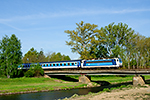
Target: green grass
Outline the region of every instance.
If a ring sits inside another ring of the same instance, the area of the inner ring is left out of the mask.
[[[12,92],[12,93],[16,92],[33,91],[51,90],[61,89],[65,89],[78,88],[87,86],[87,84],[83,84],[79,83],[76,81],[77,82],[69,81],[65,81],[61,79],[62,80],[58,82],[54,80],[58,80],[55,78],[50,78],[52,79],[46,78],[27,78],[23,77],[21,78],[9,78],[11,79],[5,78],[0,78],[0,93],[7,93]],[[95,82],[99,82],[103,81],[111,83],[111,84],[115,83],[130,82],[128,81],[132,82],[132,80],[133,76],[91,76],[91,79],[93,83],[91,84],[98,84]],[[78,80],[79,76],[67,76],[66,78],[70,77],[70,79],[74,79]],[[144,76],[146,80],[149,79],[150,79],[150,76],[148,75],[146,75]],[[123,84],[120,88],[121,88],[121,89],[125,87]],[[110,90],[105,90],[108,91]]]
[[[107,75],[109,76],[95,76],[91,77],[91,80],[94,81],[106,81],[112,84],[113,83],[117,83],[128,82],[132,81],[132,80],[134,76],[135,75],[125,76],[117,76],[113,75],[115,76],[109,75],[111,76]],[[145,80],[150,79],[150,75],[145,75],[144,78],[145,76]]]
[[[35,91],[48,90],[63,89],[67,89],[65,88],[69,89],[72,88],[76,86],[77,87],[83,87],[83,84],[72,82],[63,83],[63,81],[61,82],[57,82],[53,80],[55,79],[43,78],[18,78],[10,79],[4,78],[0,78],[0,93],[16,92],[29,91]]]
[[[91,80],[92,82],[101,81],[109,82],[111,84],[118,83],[131,82],[132,82],[132,80],[134,76],[134,75],[121,76],[111,75],[96,75],[94,76],[95,75],[91,76]],[[67,76],[74,79],[77,79],[78,81],[79,77],[80,76]],[[150,75],[142,75],[145,77],[145,81],[146,80],[150,79]]]

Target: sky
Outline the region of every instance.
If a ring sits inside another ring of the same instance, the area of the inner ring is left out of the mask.
[[[85,23],[95,24],[98,25],[98,28],[104,27],[115,21],[115,25],[121,22],[127,24],[131,28],[137,32],[141,35],[148,37],[150,37],[150,30],[149,32],[150,26],[150,0],[0,0],[0,41],[6,35],[10,36],[14,33],[21,42],[23,55],[29,51],[33,47],[38,51],[43,50],[45,54],[52,52],[61,52],[61,54],[68,55],[72,59],[78,59],[80,56],[76,53],[71,53],[71,47],[66,45],[66,41],[70,39],[64,31],[67,30],[75,30],[77,26],[76,27],[76,23],[80,23],[82,20]]]

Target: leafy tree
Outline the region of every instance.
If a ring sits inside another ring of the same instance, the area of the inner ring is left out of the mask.
[[[103,27],[105,28],[101,28],[101,32],[105,33],[104,34],[105,42],[106,40],[105,44],[104,44],[108,51],[110,56],[118,57],[122,56],[118,54],[123,54],[119,51],[123,51],[121,49],[125,48],[125,45],[128,38],[134,33],[134,29],[133,31],[130,27],[129,29],[127,24],[119,23],[117,24],[119,25],[114,25],[114,23],[113,23],[109,24],[110,25]]]
[[[38,60],[38,62],[45,62],[46,60],[46,58],[42,49],[38,54],[37,58]]]
[[[18,75],[18,71],[17,69],[19,64],[23,63],[22,62],[21,57],[22,59],[21,44],[19,39],[18,41],[18,39],[13,33],[12,36],[9,38],[6,34],[5,38],[4,36],[1,42],[0,40],[0,67],[3,72],[3,74],[5,74],[8,78],[13,77],[19,76]]]
[[[25,55],[23,58],[23,63],[34,63],[38,62],[38,52],[32,47]]]
[[[94,53],[96,57],[97,58],[107,58],[109,56],[108,53],[107,48],[104,48],[106,47],[101,44],[97,45],[94,46],[96,46],[95,49],[96,47],[95,53],[94,50],[91,50],[90,54]]]
[[[62,55],[59,51],[58,53],[53,52],[52,54],[48,54],[47,57],[46,57],[48,61],[60,61],[71,60],[69,56]]]
[[[95,39],[96,41],[95,36],[96,36],[95,34],[101,31],[97,29],[98,26],[94,24],[87,23],[83,24],[85,23],[82,21],[78,24],[79,23],[76,23],[77,27],[76,30],[71,30],[73,31],[67,30],[64,32],[67,33],[69,38],[70,38],[70,41],[66,41],[66,44],[72,47],[71,50],[72,48],[72,52],[76,52],[82,56],[80,58],[84,59],[93,58],[90,54],[92,45],[96,42]],[[93,48],[94,50],[97,48]]]
[[[145,54],[146,52],[145,58],[146,56],[145,60],[146,58],[146,66],[149,66],[150,68],[150,37],[149,37],[145,39],[145,48],[146,46],[145,51],[146,51]]]
[[[131,29],[133,28],[129,28],[127,24],[119,23],[116,25],[113,23],[112,23],[107,26],[101,28],[101,33],[104,33],[102,34],[97,34],[99,35],[98,39],[104,39],[104,42],[100,42],[102,43],[101,45],[105,47],[106,49],[107,47],[108,56],[111,57],[118,57],[122,58],[124,65],[127,61],[128,63],[128,68],[130,68],[130,63],[132,56],[133,52],[134,53],[133,49],[132,49],[135,45],[133,41],[134,37],[135,39],[134,30]]]

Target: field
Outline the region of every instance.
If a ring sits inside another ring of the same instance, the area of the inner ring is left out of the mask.
[[[0,78],[0,93],[1,95],[4,94],[23,93],[35,92],[42,91],[48,91],[64,89],[78,88],[87,87],[87,84],[83,84],[78,82],[78,77],[80,76],[62,76],[64,77],[57,76],[59,77],[47,78],[42,78],[44,77],[38,78],[25,78],[27,77],[19,78],[8,79],[6,78]],[[118,84],[122,83],[131,82],[133,76],[92,76],[91,78],[93,86],[97,86],[99,84],[103,85],[112,84]],[[145,79],[150,79],[150,76],[145,76]]]
[[[12,79],[2,78],[0,80],[0,92],[1,94],[10,93],[10,94],[13,93],[32,92],[42,91],[46,91],[57,90],[62,89],[73,88],[82,87],[86,84],[82,84],[75,82],[69,82],[61,80],[58,80],[54,78],[48,79],[50,78],[16,78]]]

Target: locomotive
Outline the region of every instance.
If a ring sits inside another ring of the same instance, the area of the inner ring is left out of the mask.
[[[90,68],[117,68],[122,66],[122,60],[119,58],[111,58],[105,59],[107,58],[103,58],[101,59],[82,60],[78,60],[62,61],[46,62],[41,62],[39,63],[43,69],[67,69],[76,68],[74,69],[83,68],[81,69]],[[22,65],[23,69],[29,69],[31,65],[35,65],[38,63],[25,63],[23,64]],[[21,68],[21,66],[18,67]]]

